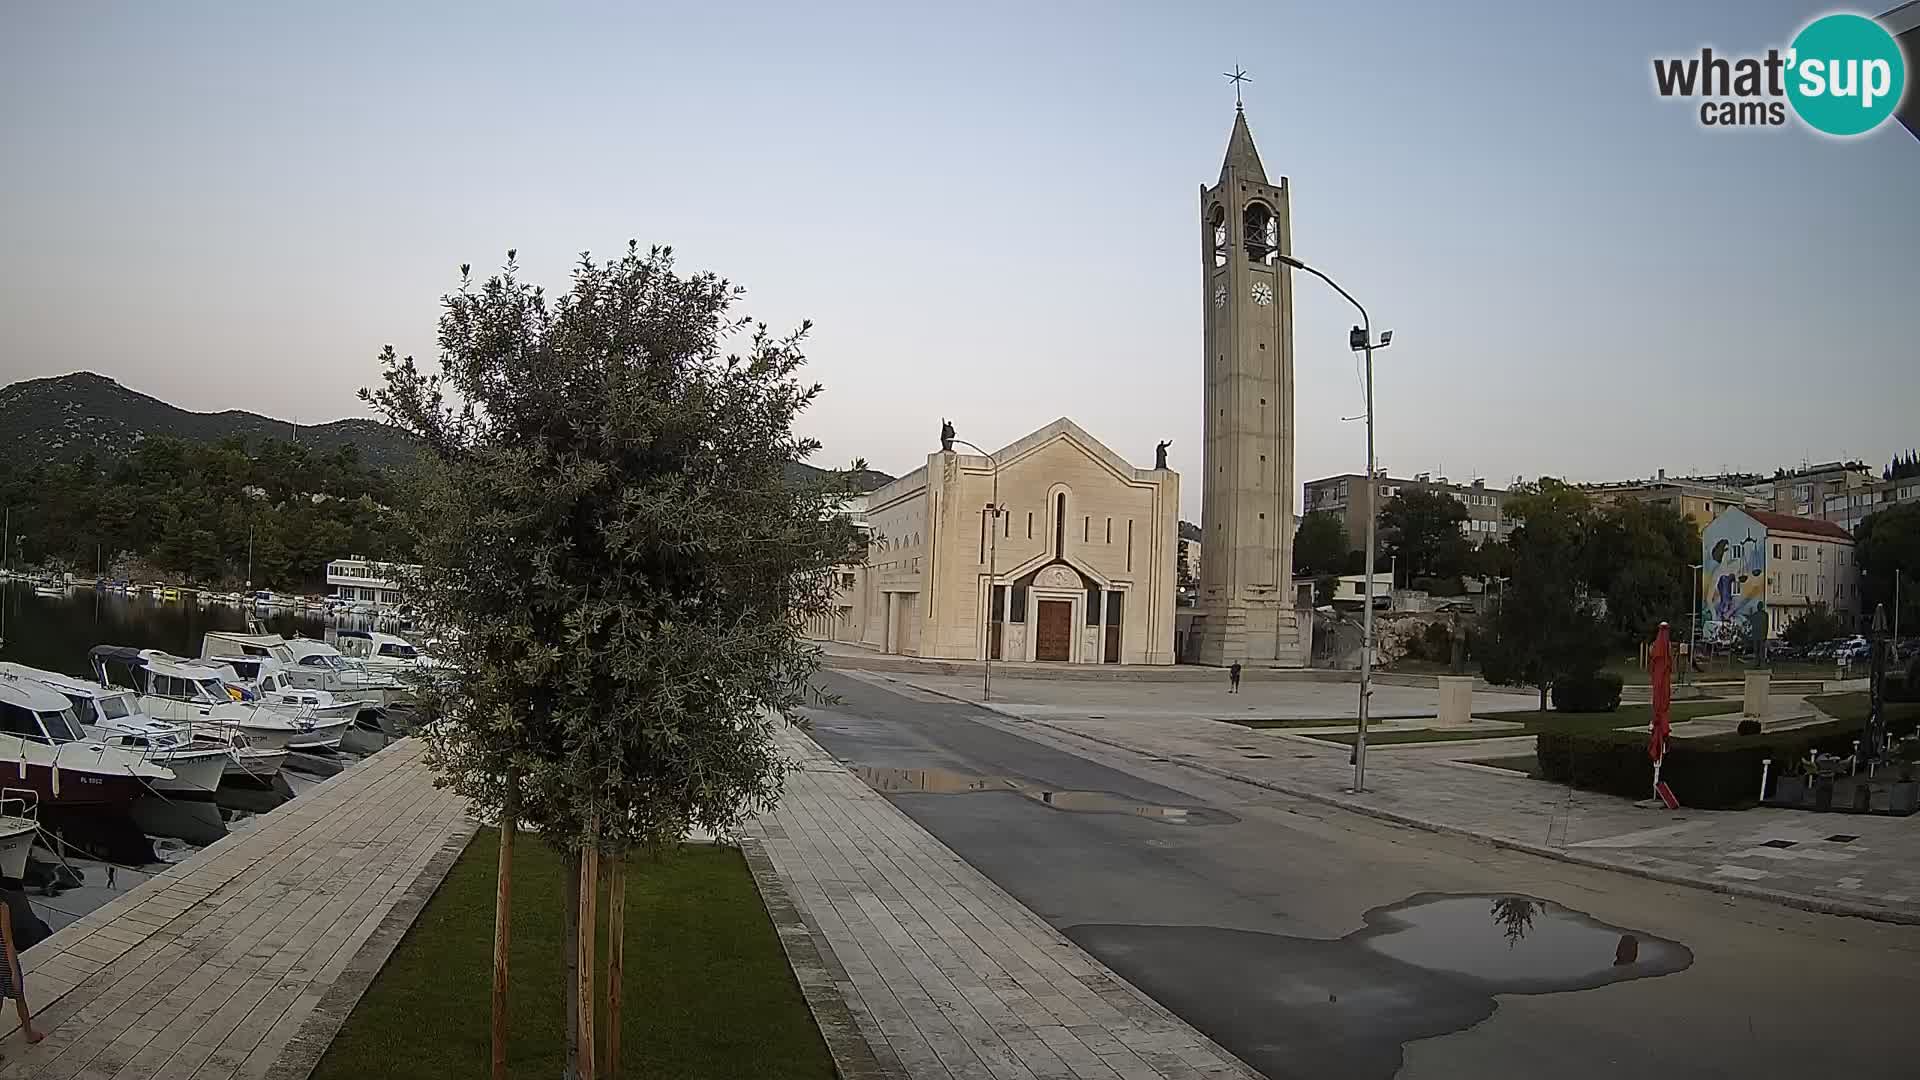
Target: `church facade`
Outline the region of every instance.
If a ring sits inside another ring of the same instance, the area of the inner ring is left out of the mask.
[[[924,466],[867,495],[864,514],[872,537],[864,564],[841,568],[835,617],[811,628],[815,635],[900,655],[943,659],[1082,664],[1172,664],[1179,488],[1179,475],[1166,468],[1137,469],[1064,417],[988,456],[947,449],[929,455]]]

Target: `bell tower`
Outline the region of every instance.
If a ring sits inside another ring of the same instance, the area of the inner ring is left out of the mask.
[[[1191,660],[1222,667],[1240,661],[1256,665],[1303,667],[1307,659],[1296,625],[1292,594],[1294,409],[1291,278],[1277,256],[1291,253],[1287,180],[1269,183],[1242,110],[1238,107],[1217,183],[1200,188],[1199,221],[1203,311],[1205,395],[1201,573]]]

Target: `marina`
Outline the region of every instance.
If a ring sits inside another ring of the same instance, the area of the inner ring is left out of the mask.
[[[0,583],[0,888],[19,891],[33,912],[24,955],[29,971],[44,947],[34,943],[199,858],[209,845],[253,832],[326,780],[351,771],[405,733],[405,691],[393,667],[376,673],[325,641],[343,628],[373,635],[376,617],[251,603],[241,596],[172,591],[163,586],[75,587],[19,578]]]

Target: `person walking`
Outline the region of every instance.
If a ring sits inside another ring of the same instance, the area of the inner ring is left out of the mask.
[[[32,1025],[30,1008],[25,998],[24,979],[19,960],[20,951],[44,938],[44,926],[32,912],[22,891],[7,887],[0,895],[0,999],[10,998],[14,999],[26,1043],[37,1043],[45,1036]]]
[[[1242,676],[1242,664],[1236,660],[1229,669],[1230,683],[1230,693],[1235,694],[1239,692]]]

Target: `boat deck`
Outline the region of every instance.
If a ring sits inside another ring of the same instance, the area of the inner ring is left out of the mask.
[[[257,827],[229,836],[60,930],[22,957],[28,996],[45,1041],[26,1045],[9,1002],[0,1016],[0,1080],[146,1078],[161,1080],[304,1077],[474,831],[460,798],[434,787],[419,740],[403,740],[259,819]]]

